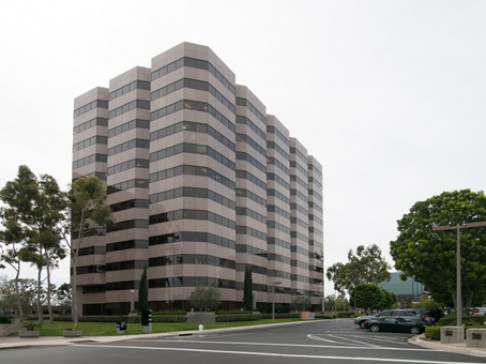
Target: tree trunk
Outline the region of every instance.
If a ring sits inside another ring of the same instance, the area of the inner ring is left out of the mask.
[[[18,264],[18,265],[16,269],[15,286],[15,290],[17,301],[17,305],[19,316],[20,323],[24,323],[24,314],[22,306],[20,294],[19,290],[19,286],[18,281],[19,283],[20,269],[20,261],[19,259]]]
[[[41,301],[41,287],[42,289],[41,282],[42,268],[39,264],[38,269],[38,273],[37,292],[37,309],[38,321],[41,323],[43,323],[43,313]]]
[[[49,324],[52,325],[53,323],[53,315],[51,301],[51,291],[50,272],[50,265],[48,262],[46,267],[47,281],[47,303],[49,315]]]
[[[77,260],[79,251],[82,241],[84,233],[84,211],[82,211],[80,220],[78,237],[77,242],[77,247],[71,242],[73,252],[71,250],[71,266],[73,270],[72,277],[72,316],[74,324],[78,323],[77,295]]]

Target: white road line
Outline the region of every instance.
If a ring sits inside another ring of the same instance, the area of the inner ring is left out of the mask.
[[[333,343],[338,343],[335,341],[331,340],[322,338],[318,336],[315,336],[311,334],[308,334],[307,336],[308,338],[313,340],[326,342]]]
[[[84,347],[99,348],[122,349],[145,350],[177,351],[191,352],[208,353],[234,355],[261,356],[272,357],[310,359],[329,360],[354,360],[376,362],[384,362],[403,363],[410,364],[415,363],[420,364],[460,364],[457,362],[445,361],[437,361],[405,359],[383,358],[372,358],[353,356],[317,355],[295,354],[274,353],[258,352],[232,351],[200,349],[184,348],[172,348],[150,347],[128,346],[102,345],[82,344],[76,346]],[[461,364],[475,364],[471,362],[462,362]]]
[[[343,349],[369,350],[404,351],[440,351],[440,350],[417,348],[391,348],[385,347],[351,346],[329,345],[317,345],[301,344],[279,343],[246,342],[226,341],[208,341],[190,340],[164,341],[158,340],[140,339],[140,341],[144,342],[162,343],[160,342],[169,343],[186,343],[207,344],[230,345],[237,345],[244,346],[242,345],[253,346],[265,346],[288,347],[318,348]]]
[[[349,339],[345,337],[335,336],[337,335],[328,334],[328,336],[334,337],[342,340],[346,340],[350,342],[352,342],[366,346],[378,348],[380,348],[382,347],[377,345],[371,344],[357,340]]]
[[[370,339],[368,340],[383,342],[387,342],[398,345],[408,345],[408,342],[404,342],[399,340],[402,338],[397,338],[397,340],[390,339],[386,339],[381,336],[381,337],[370,335],[371,336],[366,336]],[[358,338],[360,338],[363,336],[355,335],[350,335],[350,336]]]

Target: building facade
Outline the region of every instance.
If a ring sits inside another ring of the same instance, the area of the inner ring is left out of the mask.
[[[411,277],[407,277],[405,281],[404,281],[399,277],[404,273],[400,272],[391,272],[389,281],[382,282],[377,285],[386,290],[395,294],[400,305],[400,306],[407,307],[413,302],[417,302],[421,295],[425,294],[425,290],[424,285],[416,281],[413,276]]]
[[[143,269],[147,267],[150,307],[155,310],[189,310],[187,298],[197,286],[217,286],[221,294],[222,309],[236,309],[242,306],[245,267],[251,267],[256,310],[267,312],[275,301],[277,309],[289,309],[293,301],[308,297],[316,309],[320,309],[323,290],[323,222],[322,167],[275,116],[267,114],[265,106],[247,87],[235,84],[235,75],[208,47],[189,43],[183,43],[151,59],[151,68],[136,67],[112,79],[108,88],[96,88],[76,98],[74,105],[73,178],[95,175],[105,183],[115,223],[106,230],[89,234],[83,240],[77,264],[79,309],[83,314],[118,314],[128,312],[136,294]]]

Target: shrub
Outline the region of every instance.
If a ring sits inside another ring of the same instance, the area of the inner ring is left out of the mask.
[[[185,314],[185,312],[182,316],[182,314],[174,315],[167,315],[153,316],[152,318],[152,322],[169,322],[173,323],[180,322],[186,322],[187,318]]]
[[[233,311],[216,311],[216,315],[252,315],[253,313],[253,311],[235,310]]]
[[[464,316],[462,319],[462,323],[465,325],[483,325],[485,318],[484,316]],[[443,326],[455,326],[456,324],[456,316],[454,315],[449,315],[444,317],[443,317],[439,320],[438,325]]]
[[[24,329],[28,331],[33,331],[41,325],[39,324],[37,324],[31,321],[25,321],[23,325]]]
[[[354,316],[354,312],[352,311],[341,311],[337,312],[337,317],[340,318],[349,318]]]
[[[217,315],[216,318],[216,322],[225,322],[244,321],[256,321],[261,319],[262,315],[258,314],[227,314],[223,315]]]
[[[426,327],[425,330],[425,337],[429,339],[435,340],[439,340],[441,339],[440,334],[440,329],[442,329],[438,326],[433,326],[429,327]]]
[[[7,316],[0,316],[0,324],[10,324],[11,322],[11,318]]]
[[[154,316],[170,316],[181,315],[185,315],[188,314],[184,311],[155,311],[151,314]]]

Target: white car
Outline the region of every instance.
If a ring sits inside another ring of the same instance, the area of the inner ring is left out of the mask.
[[[473,309],[472,307],[472,313],[470,314],[475,315],[486,315],[486,307],[474,307]]]

